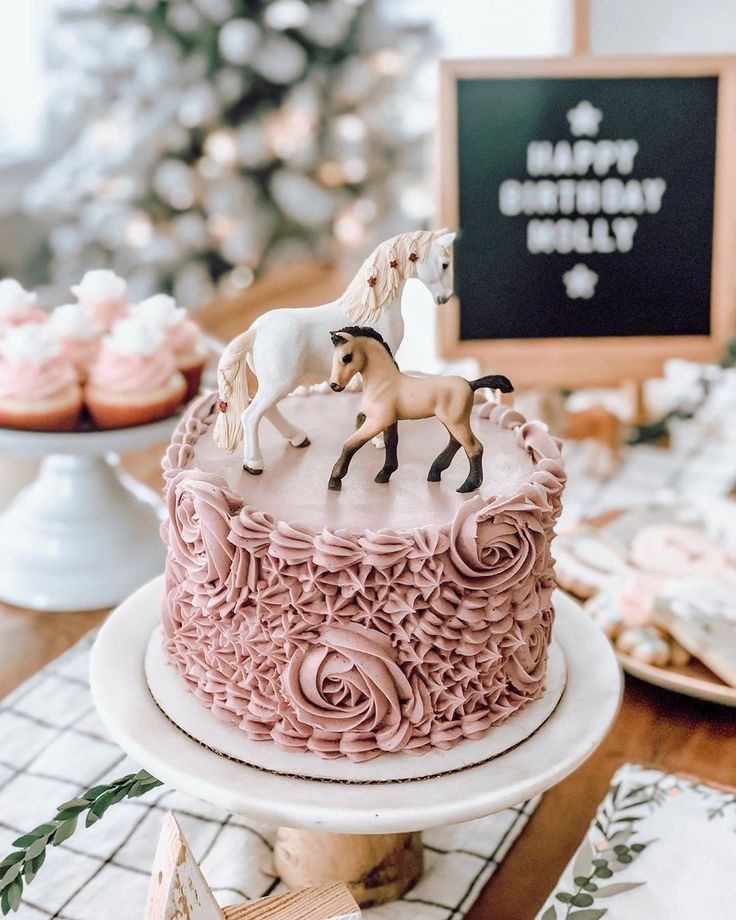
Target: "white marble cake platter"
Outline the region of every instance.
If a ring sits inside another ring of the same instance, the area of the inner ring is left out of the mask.
[[[516,805],[556,784],[588,758],[605,737],[618,709],[622,687],[620,670],[607,639],[585,613],[561,591],[555,594],[556,617],[555,632],[567,666],[565,691],[550,717],[526,740],[500,756],[479,765],[427,779],[377,783],[340,783],[281,775],[242,764],[210,750],[181,731],[167,718],[153,699],[145,675],[145,656],[152,633],[158,624],[162,586],[161,577],[139,589],[112,614],[100,632],[91,657],[91,684],[98,711],[113,739],[145,769],[172,787],[222,808],[267,823],[319,831],[355,834],[401,833],[474,819]],[[368,763],[380,768],[381,757]]]
[[[247,766],[285,775],[326,781],[356,783],[378,783],[430,778],[484,763],[521,743],[530,736],[551,716],[563,695],[566,671],[564,656],[558,642],[554,641],[550,650],[546,692],[543,698],[527,705],[523,710],[492,730],[482,740],[462,742],[446,752],[438,750],[419,756],[388,753],[368,762],[355,763],[343,758],[327,760],[308,752],[290,752],[277,749],[273,744],[249,740],[239,728],[214,716],[206,706],[196,698],[177,671],[166,659],[161,642],[160,626],[151,634],[145,658],[145,672],[150,692],[165,715],[187,735],[209,749]]]

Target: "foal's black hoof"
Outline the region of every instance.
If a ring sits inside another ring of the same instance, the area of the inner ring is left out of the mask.
[[[388,483],[392,474],[395,470],[380,470],[376,475],[374,479],[375,483],[383,484]]]
[[[441,475],[442,475],[440,470],[430,469],[427,476],[427,481],[432,482],[439,482],[441,479]]]
[[[243,470],[248,473],[255,476],[261,475],[264,471],[261,469],[257,469],[250,467],[244,463],[243,466]]]
[[[328,489],[332,491],[340,491],[342,486],[341,480],[333,477],[329,479],[328,485]]]
[[[475,491],[480,487],[480,483],[477,483],[473,481],[466,480],[456,491],[459,493],[467,493]]]
[[[301,442],[296,444],[292,444],[292,446],[298,449],[306,448],[306,447],[310,446],[311,442],[308,436],[305,437]]]

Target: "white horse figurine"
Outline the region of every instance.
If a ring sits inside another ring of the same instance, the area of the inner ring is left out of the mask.
[[[234,339],[225,350],[218,364],[219,414],[214,431],[215,440],[223,450],[232,453],[243,435],[243,468],[253,474],[260,474],[265,467],[259,440],[259,425],[264,416],[295,448],[309,445],[308,434],[282,415],[277,403],[297,387],[325,381],[330,375],[333,351],[329,331],[351,325],[370,325],[380,333],[395,354],[403,338],[404,326],[401,310],[401,298],[407,278],[417,277],[433,296],[436,304],[444,304],[452,294],[452,247],[456,234],[443,229],[402,234],[379,245],[364,263],[341,297],[320,307],[271,310],[259,317],[248,330]],[[253,398],[249,397],[246,370],[246,362],[258,379],[258,389]]]

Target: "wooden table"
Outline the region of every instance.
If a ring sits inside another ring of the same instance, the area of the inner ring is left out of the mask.
[[[725,785],[736,785],[736,710],[683,697],[627,677],[624,701],[618,718],[608,738],[591,759],[572,775],[546,794],[533,817],[468,915],[469,920],[532,920],[578,845],[616,769],[625,762],[635,762]],[[0,695],[4,695],[75,642],[104,619],[105,611],[90,613],[37,614],[0,604]],[[257,314],[276,305],[298,305],[324,302],[339,293],[344,278],[325,269],[307,268],[262,281],[237,300],[217,302],[199,318],[211,333],[225,340],[247,327]],[[159,459],[163,448],[159,447],[124,458],[126,468],[151,486],[160,486]],[[4,494],[28,476],[28,471],[16,463],[1,477]]]

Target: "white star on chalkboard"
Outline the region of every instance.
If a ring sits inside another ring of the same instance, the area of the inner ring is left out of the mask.
[[[574,267],[563,274],[562,279],[566,289],[567,296],[572,299],[588,299],[593,298],[599,275],[582,263],[577,263]]]
[[[568,111],[566,116],[570,126],[570,130],[573,135],[578,137],[583,136],[593,136],[598,134],[600,123],[603,116],[602,111],[594,106],[587,100],[582,100],[578,105]]]

